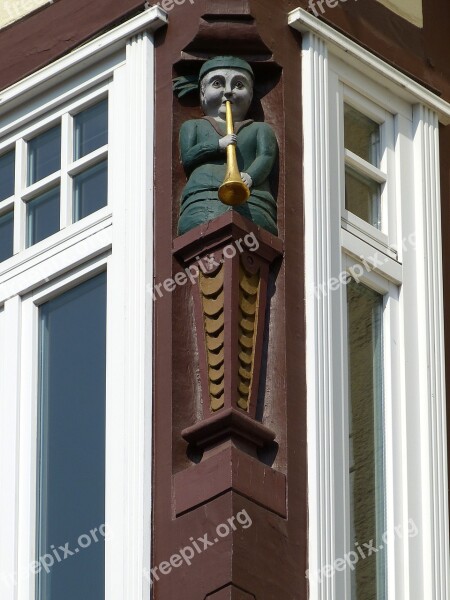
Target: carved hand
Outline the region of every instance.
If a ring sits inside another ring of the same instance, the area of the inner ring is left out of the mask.
[[[247,186],[250,189],[252,187],[253,183],[253,181],[251,177],[248,173],[241,172],[241,174],[240,174],[243,181]]]
[[[221,150],[225,150],[227,146],[231,144],[236,145],[237,143],[237,135],[235,134],[230,134],[225,136],[219,140],[219,147]]]

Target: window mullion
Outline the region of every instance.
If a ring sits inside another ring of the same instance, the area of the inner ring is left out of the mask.
[[[68,165],[68,172],[72,177],[89,168],[90,167],[95,165],[102,160],[106,159],[108,156],[108,145],[105,145],[84,156]]]
[[[397,174],[402,172],[402,164],[400,161],[396,165],[395,152],[395,134],[394,117],[390,114],[386,112],[386,116],[382,129],[381,127],[382,143],[385,150],[380,167],[388,174],[381,198],[381,210],[382,230],[388,237],[390,245],[396,245],[401,233],[399,229],[397,216],[400,212],[399,203],[400,196],[397,192]]]
[[[61,176],[61,171],[57,171],[49,175],[45,178],[25,188],[22,193],[22,200],[26,202],[30,200],[36,196],[45,192],[55,187]]]
[[[344,84],[339,79],[337,75],[333,70],[331,72],[336,81],[335,87],[338,91],[337,100],[337,112],[336,127],[338,131],[338,140],[336,140],[336,146],[335,151],[337,154],[337,161],[336,163],[338,172],[339,184],[340,213],[341,217],[346,212],[345,191],[345,183],[346,179],[345,172],[345,148],[344,143],[345,139],[344,122],[344,106],[345,96],[344,98],[345,89]]]
[[[36,451],[37,421],[37,356],[38,342],[37,337],[38,311],[30,296],[21,303],[21,323],[20,373],[26,373],[28,377],[22,377],[20,382],[19,401],[20,418],[19,425],[18,502],[18,573],[23,573],[35,559],[35,543],[36,525],[35,521],[36,507],[36,473],[37,455]],[[17,600],[30,600],[35,597],[35,577],[31,575],[26,577],[18,577]]]
[[[14,231],[14,255],[20,252],[25,248],[26,236],[26,206],[22,198],[22,194],[24,190],[26,182],[27,156],[27,147],[26,143],[23,139],[19,139],[16,144],[15,188]]]
[[[73,131],[73,119],[69,113],[65,113],[62,117],[61,158],[61,192],[60,229],[63,229],[72,223],[72,207],[71,178],[67,175],[68,166],[72,161]]]
[[[378,183],[385,183],[387,179],[387,174],[380,169],[372,165],[349,150],[345,148],[345,161],[346,165],[352,167],[368,177],[369,177]]]
[[[353,541],[351,506],[351,476],[350,471],[352,458],[351,453],[350,422],[350,412],[351,406],[349,400],[349,371],[343,367],[347,364],[347,359],[349,351],[348,328],[347,293],[346,287],[342,286],[340,291],[341,331],[341,355],[346,358],[342,360],[342,400],[341,421],[336,414],[334,423],[336,428],[337,453],[340,458],[341,470],[336,473],[336,479],[342,478],[342,491],[336,505],[336,510],[342,514],[342,533],[343,543],[341,547],[346,552],[353,549],[352,539]],[[351,598],[352,589],[351,580],[352,572],[347,568],[343,573],[341,580],[338,584],[340,593],[337,597]],[[346,266],[348,262],[348,257],[342,252],[342,266]]]

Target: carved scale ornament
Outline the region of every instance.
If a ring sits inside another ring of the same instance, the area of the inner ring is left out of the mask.
[[[202,299],[202,309],[204,321],[204,326],[208,373],[210,400],[211,411],[216,411],[224,406],[225,375],[225,363],[224,310],[225,306],[224,299],[224,264],[210,274],[199,273],[199,287]]]
[[[214,272],[208,273],[199,272],[199,286],[201,297],[204,322],[205,342],[207,361],[211,412],[224,407],[225,399],[225,337],[224,333],[225,323],[224,265],[222,263]],[[260,288],[260,278],[259,269],[255,273],[253,266],[241,258],[239,268],[239,301],[238,324],[238,344],[235,350],[239,360],[236,405],[245,411],[249,411],[250,394],[253,383],[254,366],[258,326],[258,315]]]
[[[239,283],[239,313],[238,318],[239,334],[239,346],[238,350],[239,366],[238,389],[238,399],[237,404],[242,409],[248,411],[253,380],[256,342],[258,327],[258,314],[260,287],[261,281],[259,271],[252,273],[252,265],[246,265],[242,258],[240,262]]]

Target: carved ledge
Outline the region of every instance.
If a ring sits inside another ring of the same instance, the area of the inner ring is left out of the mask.
[[[256,597],[252,594],[244,591],[231,584],[225,588],[207,595],[204,600],[256,600]]]
[[[275,435],[271,430],[255,420],[247,416],[243,411],[233,408],[227,408],[202,421],[182,431],[182,436],[187,442],[196,446],[202,449],[215,446],[219,442],[226,438],[232,440],[249,442],[259,448],[271,442],[275,439]]]

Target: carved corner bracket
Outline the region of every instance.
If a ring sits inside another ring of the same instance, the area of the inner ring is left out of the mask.
[[[282,255],[282,243],[280,239],[263,230],[232,210],[219,217],[177,238],[174,243],[174,252],[193,273],[198,272],[198,281],[192,288],[194,301],[202,394],[203,420],[183,431],[183,437],[190,443],[205,449],[227,436],[245,443],[248,452],[250,446],[259,447],[273,440],[275,435],[256,420],[256,416],[267,301],[267,288],[270,266],[276,258]]]

